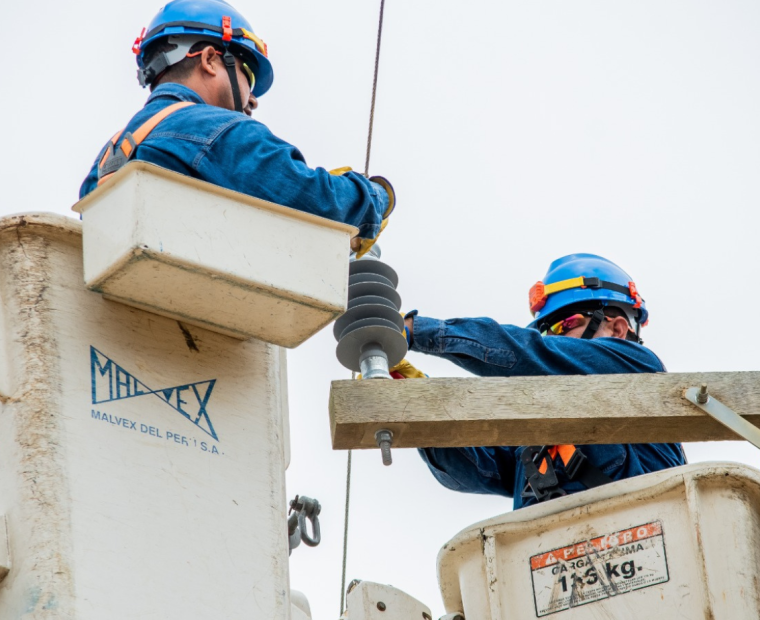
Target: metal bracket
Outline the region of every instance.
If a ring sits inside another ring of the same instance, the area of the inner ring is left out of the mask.
[[[760,449],[760,428],[754,425],[713,397],[709,395],[706,383],[699,388],[693,387],[686,390],[684,394],[685,398],[711,416],[717,421]]]

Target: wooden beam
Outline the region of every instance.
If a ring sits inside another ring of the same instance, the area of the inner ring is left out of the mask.
[[[722,373],[678,373],[500,378],[446,378],[385,381],[336,381],[331,384],[330,417],[334,449],[376,448],[374,433],[386,427],[394,432],[393,447],[438,447],[511,445],[633,443],[734,440],[739,438],[683,397],[685,389],[707,383],[710,394],[754,424],[760,427],[760,372],[726,372]]]

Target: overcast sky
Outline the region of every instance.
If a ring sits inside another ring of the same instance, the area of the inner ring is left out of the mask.
[[[595,252],[620,263],[634,278],[652,314],[643,338],[673,372],[758,370],[758,223],[760,151],[760,3],[735,0],[472,2],[445,0],[387,0],[371,172],[389,177],[397,189],[399,205],[381,242],[385,259],[398,270],[404,307],[433,317],[484,316],[519,325],[528,323],[527,291],[554,258],[573,252]],[[153,0],[64,2],[41,0],[5,6],[0,31],[9,53],[0,105],[3,121],[0,214],[48,210],[69,215],[80,184],[100,148],[142,105],[148,93],[137,86],[131,43],[161,5]],[[311,166],[363,168],[379,0],[240,0],[235,4],[269,45],[276,80],[255,115],[277,134],[300,148]],[[436,583],[435,559],[439,548],[462,528],[510,509],[511,499],[459,495],[438,485],[414,451],[396,451],[392,468],[383,468],[378,452],[355,453],[348,569],[349,577],[391,583],[427,603],[437,617],[444,613]],[[292,452],[287,491],[317,497],[323,505],[321,547],[296,549],[291,559],[291,586],[308,594],[315,620],[338,616],[346,453],[331,451],[327,410],[330,381],[350,376],[335,360],[333,336],[328,328],[289,355]],[[760,452],[745,443],[687,445],[690,460],[735,460],[760,466]],[[455,366],[414,353],[409,358],[432,376],[463,376]]]

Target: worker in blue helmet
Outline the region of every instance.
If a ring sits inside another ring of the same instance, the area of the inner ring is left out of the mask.
[[[265,94],[272,85],[274,76],[266,45],[254,32],[249,22],[231,6],[222,0],[176,0],[163,7],[136,41],[133,50],[137,55],[138,79],[142,86],[151,85],[171,66],[182,61],[196,43],[205,41],[221,44],[225,69],[227,70],[236,110],[243,111],[244,104],[242,96],[236,86],[235,63],[224,59],[225,55],[239,58],[252,74],[254,78],[246,71],[251,93],[255,98]],[[156,42],[169,42],[170,49],[147,53]]]
[[[634,281],[613,262],[592,254],[574,254],[553,261],[544,280],[531,287],[529,298],[533,320],[526,328],[500,324],[490,318],[468,318],[441,320],[420,316],[416,310],[408,314],[405,320],[410,349],[446,359],[479,376],[521,376],[611,374],[665,372],[665,368],[659,358],[641,342],[641,329],[648,322],[648,311]],[[512,446],[420,449],[420,454],[437,480],[447,488],[464,492],[502,495],[514,498],[514,507],[518,508],[619,480],[684,464],[685,458],[681,444],[656,444],[527,446]]]
[[[389,182],[380,176],[367,178],[344,167],[330,173],[322,168],[310,169],[298,149],[278,138],[265,126],[251,117],[260,97],[271,88],[274,76],[266,45],[243,16],[224,0],[173,0],[163,7],[133,44],[138,66],[138,82],[152,91],[145,105],[101,150],[80,189],[80,197],[87,195],[132,159],[145,161],[249,195],[356,226],[360,233],[353,246],[361,253],[366,252],[384,227],[395,203],[395,194]]]
[[[578,307],[587,312],[594,311],[579,337],[583,339],[594,338],[605,320],[609,321],[613,308],[617,308],[628,322],[624,338],[641,344],[640,330],[648,321],[648,313],[644,300],[640,297],[636,285],[624,271],[611,261],[592,254],[574,254],[554,261],[550,266],[544,281],[537,282],[529,291],[530,309],[535,320],[527,326],[544,332],[555,326],[553,318],[567,314],[567,309]]]

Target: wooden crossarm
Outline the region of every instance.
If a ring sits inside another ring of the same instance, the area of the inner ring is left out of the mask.
[[[334,449],[377,448],[373,434],[381,428],[394,432],[393,447],[439,447],[517,445],[630,443],[734,440],[738,437],[684,398],[685,389],[707,383],[710,394],[754,424],[760,427],[760,372],[721,372],[494,378],[445,378],[384,381],[333,381],[330,399],[330,419]]]

